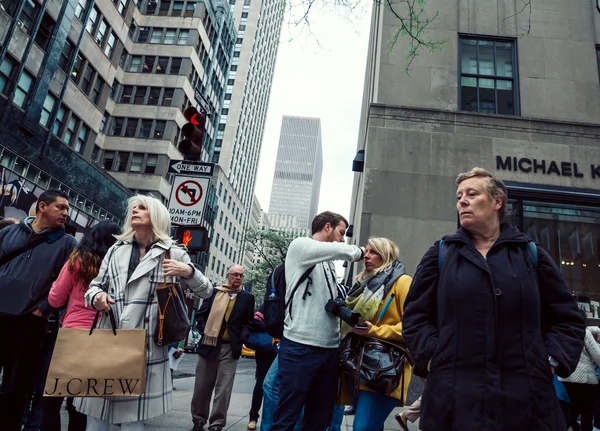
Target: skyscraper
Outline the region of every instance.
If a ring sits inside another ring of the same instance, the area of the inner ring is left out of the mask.
[[[321,122],[319,118],[314,118],[283,116],[281,132],[269,209],[269,216],[271,224],[274,229],[289,231],[299,233],[308,233],[312,220],[316,214],[318,206],[323,165],[321,133]]]

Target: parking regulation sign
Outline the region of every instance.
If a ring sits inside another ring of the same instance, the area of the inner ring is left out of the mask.
[[[209,184],[209,178],[204,177],[200,178],[196,178],[187,176],[176,176],[172,188],[169,203],[169,211],[172,222],[179,225],[197,225],[201,224],[201,219],[206,199],[206,195]]]

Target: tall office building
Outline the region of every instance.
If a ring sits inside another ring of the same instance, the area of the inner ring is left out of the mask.
[[[309,233],[311,223],[317,211],[319,200],[323,164],[321,134],[321,122],[319,118],[283,116],[282,124],[269,209],[269,217],[272,228],[302,234]]]
[[[462,0],[427,0],[428,16],[437,16],[427,27],[424,39],[447,40],[439,53],[422,52],[413,62],[410,75],[402,72],[408,41],[403,38],[390,53],[386,41],[399,24],[389,8],[375,5],[373,11],[363,110],[359,135],[357,161],[364,160],[364,166],[356,162],[350,223],[354,225],[352,243],[365,244],[369,236],[386,236],[397,243],[408,272],[413,274],[420,259],[434,242],[457,229],[456,191],[455,176],[476,166],[485,168],[505,181],[508,189],[509,222],[517,226],[545,249],[559,267],[567,283],[590,313],[600,305],[600,210],[600,86],[598,70],[600,35],[600,13],[593,1],[531,3],[531,10],[508,0],[481,2]]]

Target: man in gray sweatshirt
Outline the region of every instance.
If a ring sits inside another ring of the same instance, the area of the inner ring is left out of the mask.
[[[337,357],[340,340],[340,320],[324,309],[328,301],[337,297],[337,287],[335,269],[332,261],[339,260],[359,261],[364,257],[364,250],[356,246],[344,244],[344,236],[349,223],[341,215],[330,212],[324,212],[316,216],[312,224],[312,238],[297,238],[289,246],[286,257],[285,270],[287,284],[285,322],[278,360],[279,370],[279,399],[271,431],[292,431],[300,413],[304,407],[303,431],[323,431],[330,425],[337,389]],[[303,274],[314,265],[309,277],[294,290]]]

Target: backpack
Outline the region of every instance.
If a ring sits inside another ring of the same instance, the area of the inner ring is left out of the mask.
[[[282,264],[270,274],[267,283],[264,304],[264,322],[267,333],[275,338],[282,338],[283,334],[285,314],[286,308],[290,305],[291,299],[299,287],[309,276],[315,266],[310,267],[300,278],[298,282],[292,291],[292,295],[290,301],[286,302],[286,287],[285,264]]]
[[[439,240],[438,255],[438,269],[441,270],[444,260],[446,254],[448,250],[449,246],[446,244],[444,239]],[[537,246],[532,242],[528,242],[527,245],[528,252],[535,269],[537,270],[538,266],[538,253]]]

